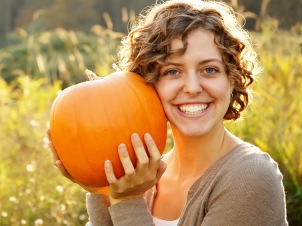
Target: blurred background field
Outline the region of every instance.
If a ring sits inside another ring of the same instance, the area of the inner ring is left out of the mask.
[[[95,71],[98,75],[105,76],[113,71],[111,66],[114,61],[117,47],[123,35],[127,33],[127,22],[144,7],[156,1],[123,1],[75,0],[47,1],[29,0],[3,0],[0,4],[1,17],[0,34],[0,184],[0,226],[25,225],[84,225],[87,220],[85,204],[85,191],[62,177],[52,163],[45,132],[48,125],[50,107],[58,92],[65,87],[85,80],[84,71],[87,68]],[[264,70],[253,86],[253,101],[240,121],[225,124],[233,132],[244,139],[259,146],[262,150],[267,152],[277,161],[284,176],[289,225],[302,225],[302,219],[302,104],[300,100],[302,95],[302,17],[296,12],[302,5],[302,0],[281,1],[234,1],[229,2],[248,18],[245,25],[254,37],[255,46],[258,51]],[[167,151],[172,139],[167,139]]]

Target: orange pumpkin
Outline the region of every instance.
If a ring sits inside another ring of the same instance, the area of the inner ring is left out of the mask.
[[[116,72],[101,79],[92,81],[83,82],[67,88],[60,93],[55,100],[52,106],[50,114],[50,128],[52,140],[55,148],[60,159],[71,176],[79,182],[85,185],[101,187],[108,185],[104,170],[104,160],[111,160],[113,165],[114,171],[117,178],[124,176],[124,171],[118,155],[117,146],[121,143],[125,143],[127,147],[130,157],[134,165],[136,164],[136,157],[130,139],[131,134],[136,131],[142,139],[144,133],[150,133],[157,145],[161,153],[164,151],[167,133],[166,118],[161,103],[153,86],[146,83],[142,77],[136,74],[128,72]]]

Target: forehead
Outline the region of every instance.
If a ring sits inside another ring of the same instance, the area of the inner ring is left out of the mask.
[[[169,58],[173,58],[182,55],[196,56],[203,57],[201,56],[208,57],[216,57],[221,58],[221,53],[218,47],[215,42],[215,34],[211,31],[201,28],[199,28],[187,34],[185,42],[182,38],[182,36],[178,36],[174,39],[172,41],[170,47],[171,52],[177,54],[173,54],[169,55]]]
[[[188,45],[196,43],[196,42],[201,44],[205,43],[208,44],[210,43],[215,44],[214,40],[215,38],[214,32],[207,30],[203,28],[199,28],[197,29],[192,31],[187,34],[187,38],[186,38]],[[184,44],[182,38],[183,38],[181,34],[171,41],[171,48],[172,50],[179,49],[184,47]]]
[[[184,44],[182,40],[182,38],[183,37],[180,36],[176,37],[173,41],[172,39],[171,46],[171,50],[175,50],[184,48]]]

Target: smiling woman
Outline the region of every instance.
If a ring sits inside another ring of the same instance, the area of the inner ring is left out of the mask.
[[[155,86],[160,98],[167,116],[171,124],[172,128],[177,127],[179,131],[185,134],[194,134],[197,136],[211,132],[216,133],[212,128],[221,129],[215,125],[221,124],[229,106],[230,102],[230,97],[234,87],[228,77],[222,60],[222,56],[217,46],[214,41],[214,34],[207,30],[200,28],[188,33],[187,41],[187,45],[185,53],[181,55],[168,55],[165,65],[160,70],[160,76],[158,81]],[[171,42],[171,51],[177,52],[177,50],[184,48],[181,39],[176,39]]]
[[[158,226],[167,225],[190,226],[216,226],[225,225],[266,226],[287,225],[285,199],[281,173],[276,162],[268,155],[255,146],[244,141],[230,133],[224,126],[224,120],[237,120],[249,103],[249,87],[261,69],[249,35],[236,21],[236,13],[226,3],[215,1],[187,0],[171,0],[160,4],[156,4],[142,13],[121,45],[117,65],[120,70],[135,72],[155,87],[172,130],[173,146],[171,150],[159,158],[159,152],[156,144],[150,135],[146,134],[142,142],[135,134],[130,137],[137,157],[136,167],[131,162],[127,151],[122,145],[116,150],[111,150],[119,153],[120,159],[126,174],[117,180],[114,172],[115,166],[108,161],[104,167],[109,186],[93,194],[94,189],[87,188],[87,209],[90,217],[87,225],[118,226]],[[74,180],[66,171],[59,159],[55,158],[56,165],[67,178]],[[51,147],[55,157],[57,151]]]

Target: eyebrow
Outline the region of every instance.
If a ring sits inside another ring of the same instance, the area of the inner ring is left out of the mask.
[[[223,61],[215,58],[208,58],[210,59],[206,59],[199,62],[199,64],[204,64],[212,62],[216,62],[221,64],[224,65]],[[165,62],[163,66],[171,65],[180,66],[183,64],[181,63],[179,63],[167,61],[168,62]]]

